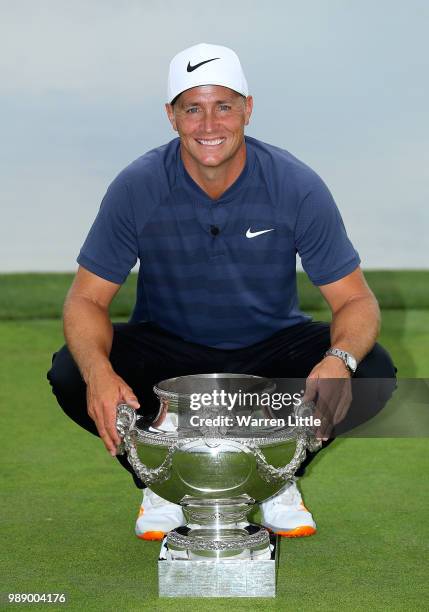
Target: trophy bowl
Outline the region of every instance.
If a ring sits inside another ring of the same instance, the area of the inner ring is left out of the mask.
[[[238,374],[205,374],[179,377],[160,382],[153,388],[160,401],[160,411],[154,425],[139,428],[136,411],[124,404],[117,407],[117,429],[122,438],[122,449],[138,477],[158,495],[171,502],[182,505],[187,524],[172,531],[166,536],[164,560],[173,561],[172,568],[184,567],[178,561],[195,561],[216,562],[218,572],[221,560],[231,572],[230,561],[247,560],[256,572],[256,561],[272,560],[273,545],[266,528],[249,524],[247,517],[253,506],[275,495],[293,476],[305,457],[307,449],[314,450],[319,444],[308,428],[277,425],[275,420],[263,417],[273,416],[258,399],[275,391],[274,381],[254,376]],[[213,400],[223,391],[225,397],[234,397],[234,393],[253,398],[251,407],[235,407],[234,412]],[[164,595],[177,595],[177,581],[171,594],[171,579],[160,581],[160,592]],[[166,417],[178,422],[178,428],[167,432],[161,423]],[[261,595],[254,580],[253,590],[246,587],[246,596]],[[196,397],[206,399],[197,411],[193,405]],[[238,424],[240,415],[248,419]]]

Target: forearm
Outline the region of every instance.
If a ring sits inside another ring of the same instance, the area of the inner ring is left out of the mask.
[[[378,336],[380,328],[380,313],[377,301],[373,295],[367,295],[365,296],[358,296],[350,299],[337,311],[333,315],[331,326],[331,346],[349,352],[360,362],[373,347]]]
[[[113,329],[107,309],[84,297],[74,296],[66,300],[63,317],[64,325],[64,333],[68,347],[84,379],[87,383],[92,374],[105,370],[112,370],[109,358],[113,336]]]

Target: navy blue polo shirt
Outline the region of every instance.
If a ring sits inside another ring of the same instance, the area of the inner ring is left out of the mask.
[[[146,153],[123,170],[108,188],[97,216],[77,259],[79,264],[100,277],[122,285],[136,262],[140,260],[136,301],[131,322],[150,321],[190,342],[225,349],[244,347],[265,339],[284,328],[309,320],[299,308],[296,285],[296,253],[300,256],[304,270],[316,286],[331,283],[352,272],[361,262],[347,235],[339,211],[327,187],[315,172],[288,152],[246,136],[246,165],[236,181],[218,200],[212,200],[193,180],[183,166],[178,139]]]

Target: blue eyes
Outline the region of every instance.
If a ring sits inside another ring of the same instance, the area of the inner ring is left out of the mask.
[[[201,111],[199,107],[192,107],[186,110],[187,115],[188,114],[196,114]],[[218,107],[220,111],[225,112],[231,110],[231,106],[226,104],[223,104]]]

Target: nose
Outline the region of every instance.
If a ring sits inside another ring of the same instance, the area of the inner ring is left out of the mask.
[[[204,114],[204,131],[207,133],[212,133],[215,127],[215,122],[216,118],[214,112],[211,110],[207,110]]]

